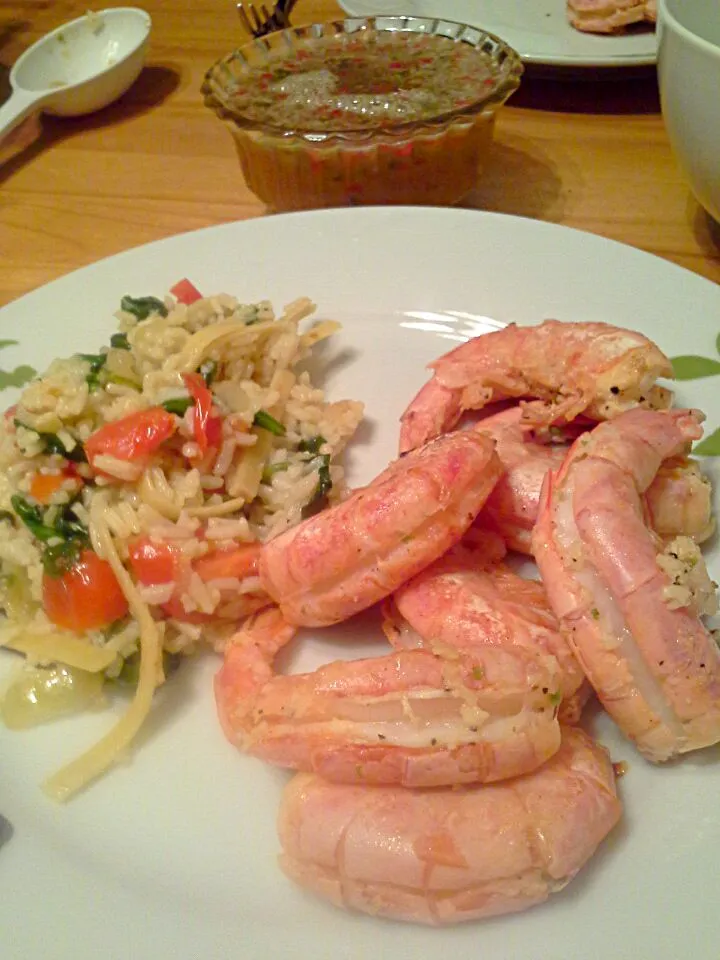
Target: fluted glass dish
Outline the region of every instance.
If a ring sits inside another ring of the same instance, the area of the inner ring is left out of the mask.
[[[233,136],[247,186],[271,209],[286,210],[359,204],[419,204],[450,205],[458,202],[476,185],[485,153],[492,139],[496,112],[518,87],[523,69],[519,55],[501,39],[472,26],[434,18],[383,16],[340,20],[288,29],[248,43],[219,60],[206,74],[202,89],[206,104],[224,121]]]

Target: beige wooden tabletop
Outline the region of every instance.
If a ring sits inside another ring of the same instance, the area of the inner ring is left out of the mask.
[[[204,226],[262,215],[263,207],[245,187],[229,134],[202,102],[199,91],[205,69],[245,38],[232,0],[138,0],[154,19],[147,66],[132,89],[117,103],[88,118],[63,119],[46,116],[4,145],[4,162],[0,163],[0,305],[72,270],[135,245]],[[521,215],[572,226],[641,247],[720,283],[720,230],[693,200],[671,155],[660,112],[654,71],[596,81],[525,77],[521,88],[500,114],[492,157],[476,190],[463,205]],[[0,102],[8,95],[7,70],[22,51],[46,31],[87,11],[88,0],[0,0]],[[343,15],[334,0],[299,0],[292,17],[294,23]]]

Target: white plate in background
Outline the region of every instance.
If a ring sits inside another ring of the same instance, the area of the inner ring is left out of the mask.
[[[567,17],[565,0],[337,0],[350,16],[390,15],[441,17],[481,28],[500,37],[518,52],[526,64],[560,67],[585,68],[608,68],[655,65],[657,43],[654,29],[650,27],[633,28],[622,34],[607,36],[583,33],[570,26]]]

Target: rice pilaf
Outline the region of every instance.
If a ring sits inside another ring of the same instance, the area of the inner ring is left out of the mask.
[[[349,399],[330,403],[299,366],[314,345],[340,328],[325,320],[299,330],[315,308],[307,297],[294,301],[276,318],[269,301],[246,305],[225,294],[203,298],[188,281],[180,281],[166,299],[124,297],[117,315],[119,330],[99,353],[54,360],[45,373],[30,383],[0,422],[0,605],[7,615],[0,627],[0,643],[26,654],[26,666],[6,693],[0,709],[7,726],[22,727],[93,703],[106,682],[128,680],[137,686],[128,712],[103,740],[48,781],[46,790],[63,799],[105,770],[136,733],[150,707],[152,695],[176,657],[193,652],[201,642],[220,650],[243,617],[267,603],[255,570],[260,544],[344,495],[343,470],[336,460],[363,417],[363,404]]]

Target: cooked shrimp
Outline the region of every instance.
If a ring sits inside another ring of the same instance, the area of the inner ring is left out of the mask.
[[[480,434],[464,431],[447,435],[404,458],[395,461],[369,485],[353,493],[347,500],[309,519],[268,542],[263,549],[258,569],[263,587],[278,605],[287,620],[298,625],[314,626],[338,623],[386,596],[457,542],[476,516],[500,476],[502,470],[491,439]]]
[[[396,591],[385,606],[386,617],[383,626],[387,637],[396,648],[422,648],[444,644],[457,649],[472,652],[483,646],[520,647],[552,659],[559,670],[559,683],[555,698],[562,698],[559,715],[560,722],[577,722],[590,691],[579,663],[559,630],[559,625],[549,606],[543,585],[539,582],[521,578],[501,562],[484,564],[477,549],[455,549]]]
[[[555,753],[561,740],[556,716],[559,694],[556,662],[520,647],[486,647],[467,652],[449,648],[396,651],[373,659],[330,663],[309,674],[273,675],[273,659],[296,631],[274,607],[251,618],[226,649],[223,665],[216,677],[215,692],[220,721],[228,739],[242,750],[280,766],[315,772],[334,782],[428,786],[497,781],[535,769]]]
[[[655,385],[657,377],[673,377],[671,363],[654,343],[639,333],[600,323],[576,323],[547,320],[536,326],[519,327],[513,323],[501,330],[476,337],[457,347],[431,364],[435,375],[419,392],[401,417],[400,451],[405,452],[454,427],[464,410],[480,410],[490,403],[510,398],[532,398],[524,407],[523,421],[531,426],[571,421],[582,414],[592,420],[605,420],[638,405],[659,408],[669,407],[671,397],[668,391]]]
[[[641,497],[665,460],[685,454],[690,442],[702,436],[702,413],[690,410],[659,412],[634,410],[600,426],[576,441],[560,472],[546,479],[539,519],[533,534],[533,549],[550,601],[577,656],[603,704],[625,734],[649,760],[658,761],[720,741],[720,654],[713,638],[700,619],[700,615],[715,612],[717,600],[698,546],[685,536],[664,545],[646,524]]]
[[[475,521],[477,528],[498,532],[510,548],[525,554],[532,554],[532,532],[538,514],[542,484],[547,471],[559,469],[570,447],[569,442],[561,442],[564,434],[560,432],[553,444],[534,442],[531,432],[524,430],[521,424],[522,411],[520,407],[514,407],[478,421],[475,428],[496,440],[496,452],[505,470]],[[701,472],[697,462],[686,458],[679,458],[662,466],[645,495],[651,527],[665,540],[678,536],[688,536],[699,542],[706,540],[716,528],[712,517],[711,484]]]
[[[499,785],[410,791],[392,787],[367,788],[329,783],[308,773],[296,776],[285,789],[279,815],[280,865],[288,877],[337,905],[400,920],[439,925],[516,912],[541,903],[570,882],[621,818],[622,807],[616,793],[614,772],[606,750],[577,728],[566,728],[558,754],[536,772]]]
[[[698,544],[706,541],[715,531],[715,523],[712,513],[712,489],[709,479],[703,475],[697,462],[688,458],[678,458],[662,465],[655,479],[646,493],[646,500],[651,526],[662,538],[668,540],[678,536],[689,536]]]
[[[547,443],[534,442],[531,436],[521,425],[522,407],[516,406],[497,414],[483,419],[475,426],[476,430],[493,438],[496,442],[496,450],[504,471],[475,521],[478,526],[495,531],[501,535],[510,548],[522,553],[531,554],[531,535],[537,516],[542,484],[547,471],[560,468],[569,447],[567,443]]]

